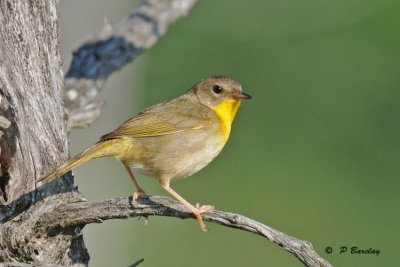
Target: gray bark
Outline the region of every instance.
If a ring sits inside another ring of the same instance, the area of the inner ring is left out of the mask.
[[[59,49],[58,16],[58,1],[0,1],[0,115],[2,123],[0,145],[1,183],[0,214],[1,229],[0,236],[0,261],[35,262],[45,262],[69,265],[80,262],[86,264],[89,258],[84,245],[81,233],[81,227],[75,227],[68,230],[62,235],[54,236],[34,236],[33,232],[35,219],[42,213],[52,209],[59,203],[64,203],[80,197],[74,190],[71,175],[50,183],[41,188],[36,187],[35,178],[64,161],[68,158],[68,149],[63,102],[63,78]],[[46,198],[52,195],[58,201],[50,203]],[[68,194],[59,194],[64,192],[71,192]]]

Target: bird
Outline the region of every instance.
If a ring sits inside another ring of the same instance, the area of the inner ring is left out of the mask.
[[[233,121],[242,100],[251,99],[251,95],[244,92],[241,85],[236,81],[226,76],[212,76],[198,82],[182,95],[171,100],[160,103],[145,109],[123,123],[113,131],[100,137],[99,141],[83,152],[73,157],[68,161],[45,174],[39,178],[38,182],[44,183],[60,176],[91,159],[105,157],[113,157],[121,161],[129,175],[136,189],[133,198],[137,199],[144,196],[145,192],[139,184],[133,173],[138,173],[157,179],[162,188],[174,197],[193,213],[202,231],[208,231],[200,215],[215,209],[210,205],[193,205],[170,187],[170,182],[191,176],[210,163],[221,151],[227,142],[230,135]]]

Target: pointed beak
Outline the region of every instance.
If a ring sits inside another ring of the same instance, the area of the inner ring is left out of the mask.
[[[231,95],[231,97],[238,100],[245,99],[252,99],[252,96],[246,93],[242,92],[238,93],[236,93]]]

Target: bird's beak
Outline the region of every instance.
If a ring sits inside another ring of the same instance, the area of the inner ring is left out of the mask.
[[[246,93],[242,92],[238,93],[231,94],[231,97],[238,100],[245,99],[252,99],[252,96]]]

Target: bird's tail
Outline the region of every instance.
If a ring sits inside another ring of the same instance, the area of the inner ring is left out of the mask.
[[[91,159],[96,158],[108,156],[113,156],[109,150],[111,140],[108,141],[100,142],[91,147],[83,152],[73,157],[72,159],[50,171],[38,179],[37,182],[45,182],[60,176]]]

